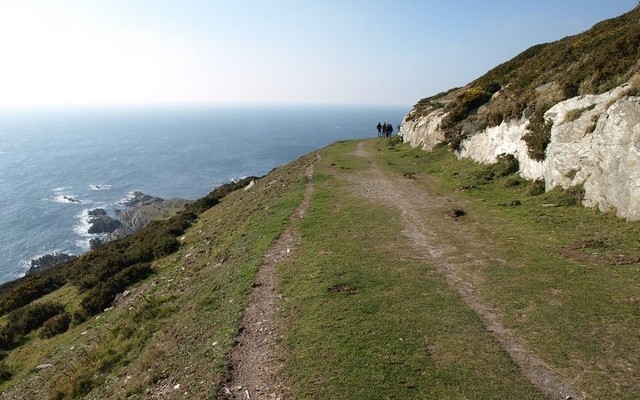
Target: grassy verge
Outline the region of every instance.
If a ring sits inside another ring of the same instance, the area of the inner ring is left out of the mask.
[[[515,398],[539,399],[544,397],[526,381],[508,356],[484,329],[481,322],[464,304],[433,267],[419,260],[404,241],[396,212],[390,205],[376,205],[353,196],[342,176],[355,173],[368,165],[364,159],[350,156],[354,142],[336,144],[323,151],[323,161],[317,166],[314,181],[315,189],[309,212],[300,224],[303,239],[293,258],[280,268],[281,289],[285,298],[284,320],[285,332],[284,342],[288,351],[287,373],[294,398],[377,399],[389,398],[478,399]]]

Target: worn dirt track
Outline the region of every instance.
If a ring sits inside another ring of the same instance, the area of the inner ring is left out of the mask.
[[[503,324],[499,315],[477,292],[477,278],[468,266],[480,265],[489,261],[502,262],[492,254],[492,240],[471,229],[460,230],[455,233],[460,236],[457,241],[448,240],[453,223],[444,210],[451,206],[450,199],[422,188],[410,179],[388,173],[380,167],[361,141],[352,156],[367,158],[369,168],[362,172],[355,172],[348,175],[354,195],[364,197],[378,204],[388,204],[398,210],[403,228],[403,233],[410,241],[416,256],[435,267],[469,307],[479,316],[486,328],[520,368],[524,376],[551,399],[582,399],[588,396],[575,390],[567,379],[561,376],[528,348],[527,344]],[[232,364],[231,378],[223,389],[223,399],[286,399],[286,387],[279,377],[284,361],[277,358],[279,330],[274,323],[278,308],[275,268],[295,247],[299,234],[291,223],[265,256],[248,303],[231,360]],[[302,202],[291,216],[291,220],[302,218],[308,208],[313,188],[311,181],[314,165],[309,165],[306,172],[309,179]]]
[[[490,239],[482,236],[471,229],[459,230],[455,234],[464,236],[454,243],[443,238],[451,237],[447,231],[451,229],[452,221],[447,221],[446,210],[448,206],[448,199],[422,189],[411,180],[398,175],[392,176],[383,171],[365,148],[361,141],[353,155],[369,160],[369,169],[363,173],[350,177],[355,194],[368,198],[377,203],[391,205],[400,212],[404,235],[409,238],[420,257],[430,264],[435,266],[446,279],[449,285],[457,291],[467,306],[473,310],[481,319],[486,327],[519,367],[525,377],[552,399],[583,399],[583,394],[577,393],[566,379],[560,376],[529,349],[525,343],[503,324],[497,312],[479,296],[475,286],[474,275],[465,270],[465,266],[481,264],[490,260],[497,261],[491,253]]]
[[[262,264],[257,274],[240,327],[240,331],[231,358],[232,369],[230,379],[222,389],[222,399],[278,399],[282,400],[286,398],[286,389],[278,375],[283,361],[278,359],[278,340],[280,333],[276,323],[276,316],[278,309],[278,298],[276,284],[276,266],[289,255],[295,246],[299,235],[291,222],[264,256]],[[307,182],[302,201],[292,215],[291,219],[303,218],[308,208],[313,190],[312,179],[314,168],[312,163],[306,169]]]

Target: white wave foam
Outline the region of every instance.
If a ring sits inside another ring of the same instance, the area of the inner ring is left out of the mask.
[[[211,191],[212,191],[221,187],[229,183],[236,183],[248,177],[249,176],[244,175],[242,176],[237,178],[233,178],[229,180],[219,181],[214,181],[212,185]]]
[[[74,232],[79,236],[84,238],[89,237],[89,238],[95,236],[88,233],[91,225],[89,221],[89,214],[90,209],[84,209],[82,212],[76,215],[76,219],[77,221],[73,228]]]
[[[91,238],[86,238],[82,239],[77,239],[75,242],[76,246],[84,250],[90,250],[91,246],[90,247],[90,242]]]
[[[112,186],[113,185],[105,184],[92,184],[90,185],[89,185],[91,190],[93,191],[97,191],[110,190]]]
[[[53,202],[61,204],[84,204],[91,203],[91,201],[87,200],[82,200],[77,197],[77,196],[70,194],[55,194],[51,199]]]
[[[135,194],[137,192],[142,192],[139,190],[133,190],[129,192],[126,195],[115,203],[118,206],[125,206],[125,205],[136,197]]]
[[[109,235],[105,234],[92,234],[88,232],[91,226],[90,221],[89,211],[92,210],[87,208],[80,213],[76,215],[76,222],[73,227],[74,233],[80,237],[76,239],[75,244],[78,247],[84,250],[90,250],[90,240],[96,238],[100,238],[104,239]]]

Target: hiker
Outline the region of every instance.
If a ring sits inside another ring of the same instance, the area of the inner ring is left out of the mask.
[[[382,126],[380,122],[378,122],[377,126],[376,126],[378,134],[378,138],[382,137]]]
[[[383,130],[384,136],[382,137],[388,138],[390,137],[393,131],[393,128],[391,124],[385,123],[383,126]]]

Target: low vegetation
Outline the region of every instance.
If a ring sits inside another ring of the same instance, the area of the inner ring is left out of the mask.
[[[153,274],[155,270],[152,263],[176,252],[180,247],[178,237],[198,219],[199,215],[218,203],[226,195],[247,185],[254,177],[221,186],[208,195],[184,207],[180,212],[165,220],[151,222],[143,229],[123,239],[108,243],[74,260],[0,286],[0,309],[4,316],[0,321],[0,350],[5,351],[3,358],[7,357],[17,348],[37,338],[50,339],[67,331],[70,327],[79,325],[110,307],[117,295]],[[44,297],[55,297],[55,292],[66,286],[77,287],[78,298],[68,304],[39,300]],[[59,392],[74,398],[90,390],[85,380],[81,380],[68,390]],[[14,373],[3,363],[0,367],[0,382],[9,380]],[[38,331],[38,335],[30,335],[34,331]]]
[[[475,283],[479,296],[493,307],[506,325],[549,365],[594,398],[636,399],[640,353],[637,274],[640,226],[580,206],[582,188],[544,192],[544,181],[530,182],[517,176],[517,159],[504,155],[492,166],[457,159],[445,145],[428,154],[391,140],[373,140],[362,143],[374,157],[371,161],[352,155],[358,142],[340,142],[322,150],[313,178],[314,190],[306,217],[293,223],[300,235],[295,249],[279,267],[281,350],[285,381],[293,398],[509,398],[541,399],[545,397],[525,379],[519,369],[433,264],[423,258],[406,238],[396,205],[370,200],[356,193],[373,164],[402,183],[430,192],[429,228],[435,233],[434,245],[446,245],[464,277]],[[166,225],[156,225],[154,231],[170,234],[180,246],[149,261],[140,261],[156,247],[142,238],[130,239],[147,250],[117,244],[137,253],[136,262],[96,281],[72,278],[65,285],[1,317],[2,326],[18,333],[0,361],[0,391],[15,399],[132,398],[216,398],[229,372],[229,357],[247,299],[264,254],[290,220],[289,216],[300,202],[306,179],[303,168],[315,158],[311,155],[262,177],[251,189],[228,192],[222,202],[211,197],[192,204],[186,214]],[[100,275],[96,257],[89,253],[84,261]],[[490,258],[468,251],[480,247]],[[104,255],[116,257],[114,249]]]
[[[315,190],[309,214],[300,223],[302,243],[280,272],[285,306],[282,323],[285,327],[286,371],[294,398],[383,398],[393,392],[393,398],[542,398],[513,365],[473,314],[466,308],[432,265],[420,259],[404,234],[395,205],[364,199],[353,192],[357,181],[366,177],[367,162],[351,155],[357,143],[340,143],[326,149],[316,169]],[[544,181],[529,182],[515,175],[517,161],[503,155],[494,166],[456,159],[446,146],[438,146],[431,154],[403,145],[389,146],[387,141],[365,143],[379,164],[398,177],[431,193],[443,203],[433,209],[443,217],[426,217],[439,242],[457,256],[465,277],[474,278],[482,297],[502,315],[507,326],[526,342],[533,351],[594,398],[634,399],[640,390],[637,373],[623,366],[640,365],[640,342],[634,332],[640,320],[634,295],[640,288],[636,275],[640,253],[637,240],[640,224],[623,222],[614,216],[581,207],[582,187],[544,192]],[[489,261],[480,262],[481,255],[468,252],[471,244],[492,255]],[[468,231],[475,231],[483,244],[468,242]],[[621,260],[635,262],[623,266]]]
[[[47,287],[29,302],[15,301],[24,304],[0,317],[1,334],[17,331],[11,338],[0,363],[0,390],[12,398],[21,399],[123,398],[178,397],[187,390],[194,398],[212,398],[228,373],[228,356],[254,275],[265,251],[282,230],[295,206],[299,203],[305,180],[302,160],[280,168],[249,190],[241,190],[255,177],[225,185],[189,205],[170,219],[151,223],[144,229],[122,240],[111,242],[83,255],[73,262],[3,286],[0,295],[13,294],[17,300],[21,286],[37,277],[64,278],[57,288]]]

